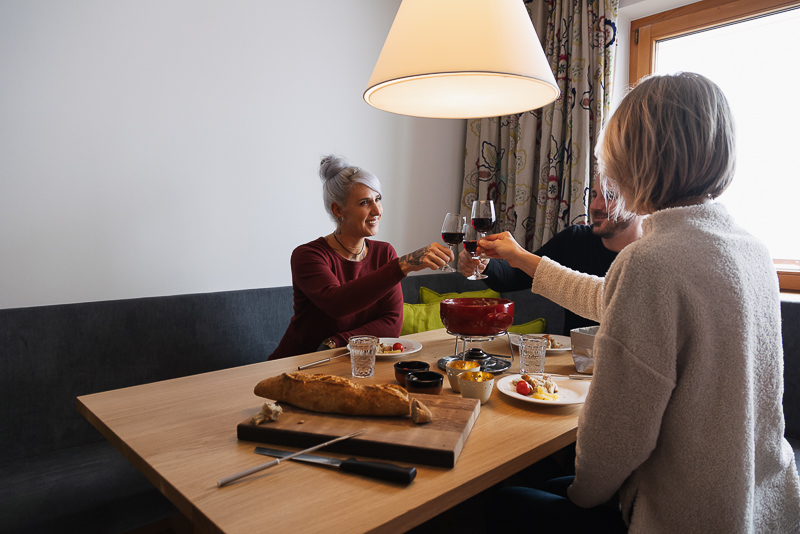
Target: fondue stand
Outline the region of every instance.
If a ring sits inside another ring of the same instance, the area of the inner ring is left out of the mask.
[[[473,360],[480,362],[480,370],[494,374],[499,374],[509,369],[514,360],[514,356],[513,345],[510,334],[506,331],[490,336],[475,336],[467,335],[451,332],[447,330],[448,334],[455,336],[455,351],[454,356],[449,356],[441,358],[438,362],[439,368],[446,370],[447,363],[454,360]],[[507,337],[509,346],[510,358],[508,360],[505,356],[488,354],[481,349],[475,347],[467,349],[467,344],[493,341],[496,337],[505,335]],[[463,342],[463,350],[459,353],[459,341]]]
[[[507,328],[512,324],[514,312],[514,304],[512,300],[495,298],[454,298],[440,301],[440,312],[442,320],[448,334],[455,336],[455,355],[442,358],[438,361],[438,366],[446,371],[447,362],[455,360],[472,360],[480,362],[480,370],[494,374],[502,373],[510,368],[514,358],[513,345]],[[510,361],[503,356],[489,354],[478,348],[467,348],[467,344],[473,342],[488,342],[503,334],[508,338]],[[463,350],[459,353],[459,340],[463,345]]]

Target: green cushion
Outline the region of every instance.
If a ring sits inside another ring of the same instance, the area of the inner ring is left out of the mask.
[[[423,290],[427,293],[426,297],[432,299],[434,295],[442,297],[432,302],[416,304],[403,303],[403,319],[401,336],[436,329],[444,328],[440,314],[440,300],[447,298],[459,298],[457,293],[453,293],[441,295],[423,287],[420,291],[420,297],[423,298]],[[546,322],[545,318],[539,318],[526,323],[509,327],[509,332],[521,334],[536,334],[545,332]],[[498,298],[486,293],[500,294],[490,290],[459,294],[463,296],[489,298]]]
[[[440,315],[440,306],[438,301],[425,304],[403,304],[403,321],[402,325],[401,336],[418,332],[422,332],[430,330],[444,328]]]
[[[421,303],[437,303],[444,299],[453,298],[500,298],[500,293],[497,292],[490,289],[485,290],[459,293],[450,293],[440,294],[426,287],[420,287],[419,291]]]
[[[523,324],[517,325],[513,325],[507,329],[510,332],[520,334],[539,334],[545,332],[546,324],[546,320],[543,318],[538,318]]]

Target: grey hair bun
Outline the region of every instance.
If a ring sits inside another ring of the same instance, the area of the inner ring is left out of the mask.
[[[320,177],[323,181],[327,181],[337,177],[342,171],[351,167],[350,163],[344,158],[333,155],[328,155],[321,158],[319,173]]]

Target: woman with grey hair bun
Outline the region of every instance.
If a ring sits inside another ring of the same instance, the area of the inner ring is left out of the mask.
[[[365,334],[381,337],[398,337],[402,326],[402,293],[400,282],[408,273],[428,268],[436,270],[454,259],[450,249],[435,242],[400,258],[390,243],[369,239],[377,234],[383,210],[380,181],[374,174],[351,164],[343,158],[331,155],[322,158],[319,171],[323,184],[323,202],[337,227],[333,232],[296,248],[291,257],[294,297],[294,315],[278,347],[270,356],[270,360],[347,345],[350,336]]]

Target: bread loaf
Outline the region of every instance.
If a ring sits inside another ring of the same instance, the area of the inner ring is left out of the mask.
[[[399,386],[391,384],[362,386],[342,377],[320,374],[284,373],[278,376],[268,378],[261,381],[255,386],[254,392],[258,396],[288,403],[301,408],[322,413],[335,413],[348,415],[387,416],[409,416],[411,403],[406,390]]]

